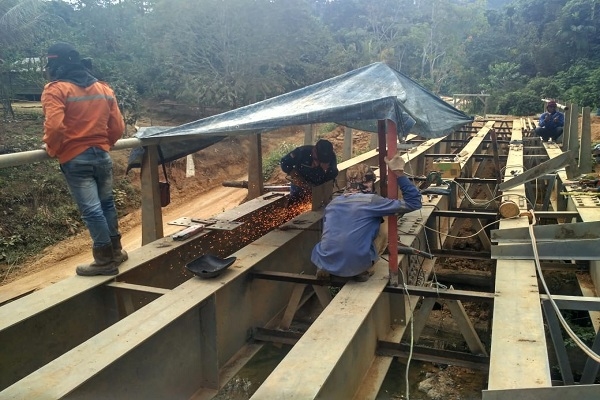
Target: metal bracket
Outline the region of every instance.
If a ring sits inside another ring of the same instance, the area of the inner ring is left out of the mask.
[[[190,227],[200,225],[204,225],[205,229],[222,230],[232,230],[238,227],[244,223],[242,222],[232,221],[228,220],[212,219],[203,219],[186,217],[183,217],[167,223],[170,225],[173,225]]]
[[[600,244],[600,221],[582,222],[553,225],[534,226],[533,229],[537,244],[537,248],[540,259],[551,260],[600,260],[600,253],[596,250]],[[501,244],[491,247],[491,259],[533,259],[534,257],[529,228],[525,227],[491,231],[491,241]]]
[[[558,156],[540,164],[513,178],[500,184],[498,189],[501,191],[505,191],[530,181],[538,178],[562,168],[573,162],[572,153],[571,151],[567,151]]]

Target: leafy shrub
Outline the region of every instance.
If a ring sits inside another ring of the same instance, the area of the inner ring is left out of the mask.
[[[324,123],[319,126],[317,135],[319,139],[320,138],[331,132],[336,129],[338,125],[335,123]]]
[[[581,107],[600,107],[600,67],[594,62],[583,60],[573,65],[566,71],[561,71],[556,75],[556,79],[562,87],[567,88],[564,93],[560,98],[564,98],[566,101],[576,103]]]
[[[533,92],[525,91],[508,92],[498,98],[497,113],[506,115],[523,116],[533,115],[539,112],[541,105],[541,97]]]
[[[282,142],[278,148],[270,153],[265,157],[263,157],[262,168],[263,179],[266,181],[272,176],[274,171],[279,167],[281,158],[293,150],[296,146],[292,143]]]
[[[558,99],[564,97],[564,90],[560,85],[555,78],[547,77],[535,77],[528,82],[525,88],[525,90],[538,94],[539,98],[545,98]]]

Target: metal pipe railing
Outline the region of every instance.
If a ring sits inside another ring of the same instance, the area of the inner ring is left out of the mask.
[[[34,150],[0,155],[0,168],[13,167],[38,162],[51,160],[51,157],[42,149]],[[124,139],[118,140],[111,149],[111,151],[121,150],[138,147],[142,146],[140,139],[136,138],[128,138]]]

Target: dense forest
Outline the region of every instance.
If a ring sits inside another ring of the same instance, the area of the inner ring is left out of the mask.
[[[0,4],[0,77],[0,99],[14,98],[13,89],[6,78],[24,58],[43,57],[48,46],[58,40],[71,42],[86,56],[93,59],[95,73],[115,87],[122,106],[128,117],[134,119],[141,99],[170,100],[212,110],[227,110],[275,96],[377,61],[383,61],[440,95],[459,93],[489,93],[491,101],[488,111],[501,114],[529,115],[540,111],[540,97],[551,97],[563,102],[577,102],[580,106],[600,107],[600,0],[380,0],[95,0],[46,1],[40,0],[2,0]],[[43,86],[44,81],[39,69],[29,68],[27,79]],[[21,76],[28,71],[20,65]],[[482,110],[466,110],[476,114]]]

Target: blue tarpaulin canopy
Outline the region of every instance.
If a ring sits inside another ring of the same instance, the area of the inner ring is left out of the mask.
[[[410,132],[427,139],[443,137],[453,132],[456,128],[472,121],[471,117],[450,105],[411,79],[383,63],[375,63],[300,89],[233,110],[175,127],[144,129],[135,135],[144,143],[160,145],[165,162],[173,160],[207,147],[228,136],[263,133],[287,126],[332,122],[353,128],[377,133],[377,120],[389,119],[397,124],[399,136],[405,136]],[[130,157],[129,168],[141,165],[141,153],[134,151]]]

